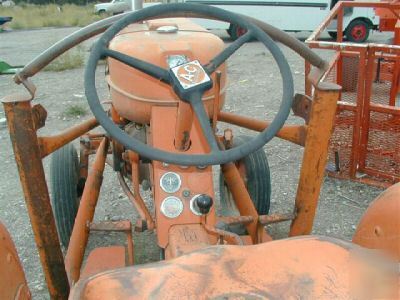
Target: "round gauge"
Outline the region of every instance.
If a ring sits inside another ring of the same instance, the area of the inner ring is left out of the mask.
[[[165,198],[161,204],[160,210],[166,217],[171,218],[175,218],[179,216],[183,211],[184,207],[182,202],[179,198],[172,196],[168,196],[170,197]]]
[[[163,174],[160,180],[160,185],[163,190],[167,193],[173,193],[177,192],[180,188],[181,184],[181,180],[180,176],[176,173],[172,172],[168,172],[164,174]]]

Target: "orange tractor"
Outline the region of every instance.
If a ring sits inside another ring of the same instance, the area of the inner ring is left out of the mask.
[[[170,4],[154,6],[135,12],[109,18],[82,29],[56,44],[35,59],[16,75],[15,81],[25,86],[30,95],[12,95],[4,98],[3,102],[27,206],[50,296],[54,299],[143,299],[151,298],[184,299],[335,298],[362,297],[371,272],[387,280],[378,292],[386,296],[396,292],[393,283],[398,276],[391,262],[354,244],[327,237],[297,237],[311,232],[321,186],[340,86],[319,82],[328,66],[321,58],[297,40],[266,24],[210,6],[190,4]],[[40,104],[32,105],[36,87],[29,79],[59,55],[83,41],[105,31],[93,46],[84,72],[86,96],[94,117],[59,134],[51,136],[37,136],[37,130],[45,125],[46,111]],[[283,89],[281,105],[274,119],[270,122],[223,112],[227,77],[225,61],[243,45],[254,39],[258,40],[269,50],[279,67]],[[155,230],[163,262],[134,267],[131,221],[122,221],[93,223],[93,219],[106,163],[118,174],[119,182],[140,216],[134,227],[135,231]],[[304,147],[304,155],[294,207],[282,213],[269,214],[270,185],[268,163],[262,147],[276,136]],[[1,232],[0,259],[1,272],[0,293],[2,299],[25,299],[30,297],[18,256],[4,227]],[[315,66],[309,79],[315,89],[313,98],[294,93],[293,80],[289,66],[276,41],[287,45]],[[187,17],[204,17],[229,22],[246,29],[246,33],[226,48],[219,38],[190,21]],[[379,245],[379,237],[390,242],[386,247],[397,260],[399,252],[396,217],[388,224],[378,225],[372,217],[359,231],[359,243],[368,247],[377,225],[383,228],[374,240]],[[92,231],[113,231],[125,233],[127,237],[126,245],[94,248],[83,263],[89,236]],[[111,100],[102,105],[96,87],[96,70],[99,60],[107,58],[107,79]],[[289,239],[273,241],[265,225],[284,221],[291,221]],[[216,126],[219,121],[260,132],[256,137],[235,137],[231,128],[217,135]],[[220,165],[223,181],[227,188],[218,204],[214,193],[212,165]],[[52,153],[52,180],[53,198],[49,195],[41,160]],[[154,211],[150,211],[140,194],[140,182],[150,182]],[[303,121],[301,125],[284,125],[291,110]],[[388,213],[398,213],[399,197],[393,196],[394,206]],[[78,138],[81,146],[79,156],[70,142]],[[104,128],[105,133],[90,133],[98,124]],[[66,248],[64,258],[60,243]],[[221,214],[216,213],[219,204]]]

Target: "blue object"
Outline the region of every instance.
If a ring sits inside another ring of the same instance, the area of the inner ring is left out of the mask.
[[[9,22],[14,18],[10,17],[0,17],[0,26],[5,24],[5,23]]]

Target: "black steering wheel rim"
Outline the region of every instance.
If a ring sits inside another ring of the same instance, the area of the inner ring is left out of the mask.
[[[199,4],[178,3],[152,6],[132,13],[113,24],[100,38],[93,46],[85,71],[85,93],[91,110],[100,124],[110,136],[129,149],[148,159],[180,165],[213,165],[222,164],[238,160],[259,149],[272,139],[283,126],[290,112],[294,91],[292,74],[289,66],[282,52],[273,40],[257,26],[245,20],[233,13],[211,6]],[[223,151],[218,151],[205,154],[195,154],[173,153],[154,148],[132,138],[116,125],[108,116],[101,105],[96,88],[95,77],[98,60],[102,58],[104,50],[115,35],[128,25],[149,19],[162,18],[163,14],[172,12],[189,13],[197,13],[215,19],[235,24],[252,32],[257,39],[265,45],[275,59],[281,73],[283,88],[282,100],[278,112],[269,126],[249,142],[238,147]]]

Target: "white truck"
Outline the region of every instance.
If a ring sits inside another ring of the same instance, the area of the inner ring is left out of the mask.
[[[162,3],[180,2],[195,3],[215,6],[230,11],[250,16],[259,20],[270,24],[282,30],[291,32],[312,31],[318,27],[327,16],[338,0],[311,0],[307,1],[297,0],[277,0],[273,1],[261,0],[163,0]],[[379,22],[379,17],[375,16],[373,8],[347,8],[344,13],[343,32],[348,41],[360,43],[365,42],[368,38],[370,31],[378,28]],[[196,22],[208,29],[225,29],[233,39],[237,39],[240,35],[244,34],[244,30],[232,24],[212,20],[196,19]],[[329,33],[332,37],[336,37],[336,21],[334,20],[329,28]],[[158,4],[154,2],[144,2],[143,7]],[[137,0],[132,1],[132,7],[137,7]],[[136,1],[136,6],[133,3]]]
[[[304,31],[312,31],[318,27],[327,16],[338,0],[312,0],[308,1],[296,0],[277,0],[273,1],[257,0],[186,0],[187,3],[198,3],[216,6],[230,11],[250,16],[272,25],[282,30],[295,32]],[[372,8],[360,8],[350,8],[345,10],[343,21],[344,34],[348,41],[360,43],[365,42],[368,38],[370,30],[377,29],[379,23],[379,19]],[[201,20],[200,24],[209,29],[226,29],[232,38],[236,39],[245,32],[236,26],[221,22]],[[336,22],[333,21],[330,28],[329,33],[332,37],[336,37]]]

